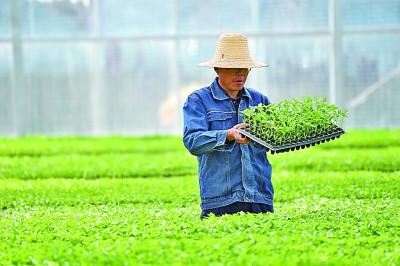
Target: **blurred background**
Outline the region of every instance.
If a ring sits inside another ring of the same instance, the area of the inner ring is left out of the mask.
[[[344,128],[400,128],[400,0],[164,0],[0,0],[0,136],[43,135],[112,135],[182,134],[182,105],[187,95],[192,91],[210,84],[215,76],[212,69],[197,67],[198,63],[211,59],[214,55],[217,39],[222,32],[242,32],[248,36],[253,59],[270,64],[269,68],[253,69],[246,84],[266,94],[273,103],[285,99],[310,95],[327,97],[330,101],[350,111]]]

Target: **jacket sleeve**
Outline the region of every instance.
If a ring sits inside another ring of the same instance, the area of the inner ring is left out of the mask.
[[[192,154],[197,156],[206,153],[210,152],[218,148],[225,146],[226,138],[227,134],[227,130],[209,130],[206,110],[203,104],[197,96],[192,94],[187,99],[183,107],[184,122],[184,126],[183,141],[185,146],[189,151]]]
[[[271,104],[271,103],[268,98],[264,95],[263,96],[263,103],[264,105],[268,105]]]

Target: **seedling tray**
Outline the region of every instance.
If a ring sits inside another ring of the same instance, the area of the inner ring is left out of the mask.
[[[270,150],[271,154],[278,153],[287,152],[302,149],[317,145],[339,137],[346,132],[342,128],[338,127],[334,131],[327,134],[316,137],[302,141],[294,143],[288,143],[280,145],[273,145],[255,136],[249,132],[243,129],[237,129],[240,133],[254,141],[267,148],[267,152]]]

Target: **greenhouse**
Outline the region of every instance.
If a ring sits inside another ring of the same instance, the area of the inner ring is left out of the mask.
[[[253,50],[253,57],[266,62],[270,67],[251,73],[247,85],[268,95],[272,103],[285,99],[311,95],[328,97],[329,101],[350,110],[347,128],[395,128],[400,122],[399,98],[400,22],[398,0],[376,1],[361,0],[341,1],[298,0],[278,1],[244,0],[232,2],[223,0],[215,1],[172,1],[70,0],[2,0],[0,4],[0,133],[9,136],[40,134],[48,135],[169,134],[180,134],[182,126],[181,107],[186,96],[192,91],[208,85],[214,73],[196,65],[214,55],[215,43],[220,34],[226,32],[243,32],[249,37]],[[236,10],[240,10],[240,16],[236,16]]]

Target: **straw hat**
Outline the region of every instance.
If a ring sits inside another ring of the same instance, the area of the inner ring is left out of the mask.
[[[251,58],[248,46],[248,40],[246,36],[242,34],[238,33],[233,33],[229,34],[224,34],[219,37],[218,44],[214,58],[214,59],[206,62],[200,63],[199,66],[207,67],[230,68],[253,68],[266,67],[267,65],[263,63],[257,62]]]

